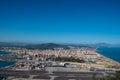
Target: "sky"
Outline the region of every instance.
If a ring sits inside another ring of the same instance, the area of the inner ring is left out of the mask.
[[[58,43],[79,43],[83,44],[94,43],[103,43],[120,44],[120,0],[0,0],[0,41],[5,42],[21,42],[42,43],[49,42]]]

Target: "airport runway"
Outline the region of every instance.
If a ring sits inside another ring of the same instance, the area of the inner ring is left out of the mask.
[[[92,80],[93,73],[94,74],[98,75],[96,76],[98,77],[102,77],[105,75],[101,72],[62,72],[56,71],[52,72],[44,71],[37,70],[29,71],[22,71],[8,70],[0,70],[0,76],[2,76],[6,78],[8,79],[6,80]]]

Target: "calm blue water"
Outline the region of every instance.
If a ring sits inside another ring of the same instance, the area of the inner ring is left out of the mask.
[[[11,65],[15,64],[15,62],[10,62],[4,61],[0,61],[0,68]],[[0,51],[0,55],[6,55],[11,53],[9,52]]]
[[[98,47],[97,52],[101,54],[114,60],[118,62],[120,62],[120,47],[108,47],[106,48],[99,48]]]
[[[0,51],[0,54],[10,54],[10,52]]]
[[[3,67],[15,64],[15,62],[12,62],[0,61],[0,68],[4,68]]]

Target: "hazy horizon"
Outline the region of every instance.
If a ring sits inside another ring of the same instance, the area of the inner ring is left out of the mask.
[[[7,43],[20,44],[56,44],[69,45],[105,45],[116,46],[120,46],[120,44],[118,43],[107,43],[103,42],[95,43],[74,43],[66,42],[68,43],[63,42],[65,43],[57,42],[22,42],[18,41],[20,42],[16,41],[0,41],[0,43]]]

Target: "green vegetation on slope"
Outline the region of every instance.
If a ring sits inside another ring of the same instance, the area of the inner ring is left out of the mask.
[[[56,56],[55,61],[60,61],[65,62],[63,61],[68,62],[75,62],[84,63],[85,61],[78,58],[70,57],[57,57]]]

